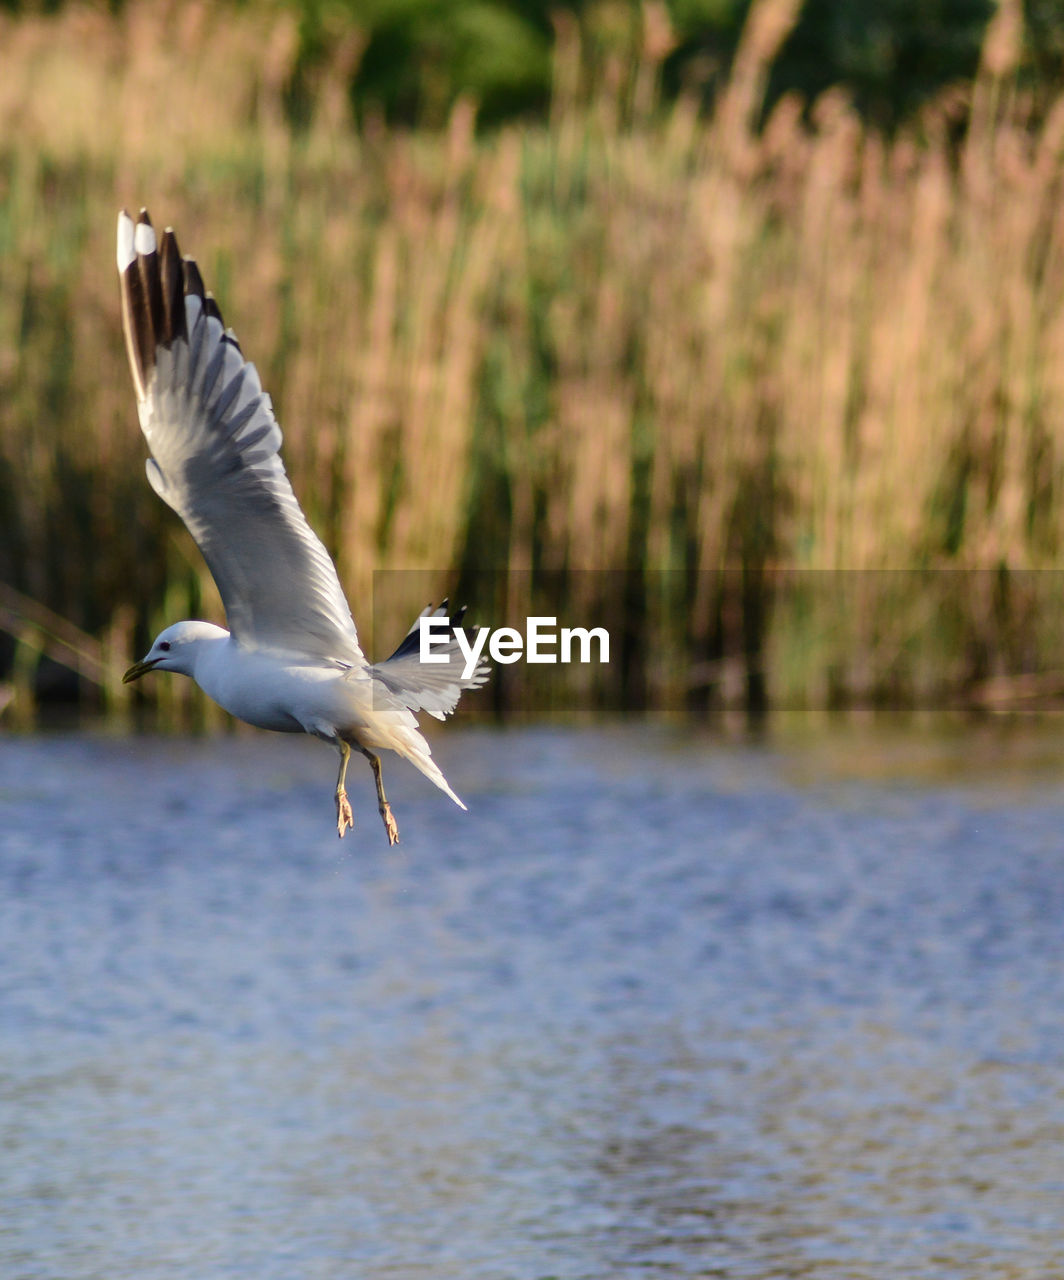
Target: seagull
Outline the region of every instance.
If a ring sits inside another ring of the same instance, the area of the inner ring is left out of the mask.
[[[368,758],[375,780],[379,811],[390,846],[398,842],[398,829],[383,787],[378,749],[389,748],[414,765],[461,808],[466,808],[433,760],[414,713],[423,710],[441,720],[454,709],[463,690],[484,684],[489,668],[481,662],[467,678],[456,635],[464,609],[450,617],[450,638],[442,639],[434,627],[434,663],[420,661],[420,625],[422,617],[448,618],[448,602],[425,608],[390,658],[372,666],[365,657],[334,564],[300,508],[279,455],[282,437],[269,397],[203,282],[194,259],[181,257],[172,228],[158,239],[145,209],[135,223],[124,209],[118,216],[117,253],[123,324],[141,427],[151,453],[145,465],[151,487],[182,519],[203,555],[218,587],[229,629],[201,621],[178,621],[160,632],[145,657],[124,673],[124,684],[155,670],[185,674],[232,716],[266,730],[307,733],[332,745],[341,755],[335,795],[339,837],[354,825],[344,781],[353,748]]]

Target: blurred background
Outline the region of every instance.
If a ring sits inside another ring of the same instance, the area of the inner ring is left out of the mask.
[[[611,630],[612,664],[531,682],[526,667],[504,669],[470,715],[517,716],[558,708],[764,713],[774,707],[1043,705],[1064,693],[1064,225],[1062,217],[1064,2],[855,3],[851,0],[664,0],[643,4],[533,0],[278,0],[225,4],[146,2],[0,5],[0,683],[9,722],[28,723],[43,705],[123,708],[118,673],[167,620],[222,615],[208,574],[184,529],[148,488],[121,332],[112,240],[116,209],[145,204],[194,256],[275,401],[296,494],[336,560],[370,653],[384,657],[428,599],[461,598],[477,623],[515,625],[530,611]],[[210,717],[190,682],[155,680],[135,692],[177,727]]]
[[[6,1280],[706,1280],[1020,1279],[1064,1275],[1060,1212],[1064,1172],[1064,740],[1059,717],[967,713],[1055,706],[1064,684],[1064,0],[668,0],[642,4],[515,0],[0,3],[0,1272]],[[611,631],[609,666],[499,667],[432,744],[466,814],[405,765],[384,763],[403,844],[387,849],[366,767],[349,771],[356,830],[339,843],[333,817],[334,752],[277,734],[186,732],[223,723],[190,681],[162,677],[122,690],[120,673],[174,618],[222,615],[209,574],[179,520],[150,490],[121,329],[113,236],[117,209],[143,206],[193,254],[276,403],[295,492],[338,564],[368,653],[385,657],[423,605],[448,593],[480,625],[523,627],[530,613]]]

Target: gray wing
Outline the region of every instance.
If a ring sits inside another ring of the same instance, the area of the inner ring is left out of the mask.
[[[226,330],[213,298],[206,293],[194,260],[181,259],[173,232],[167,229],[159,245],[145,210],[136,225],[124,210],[119,216],[117,260],[121,284],[123,320],[142,429],[152,453],[146,468],[153,489],[182,519],[200,549],[219,589],[233,637],[247,647],[270,647],[357,664],[365,663],[349,608],[330,557],[309,526],[293,492],[278,452],[282,438],[269,397],[262,389],[254,365],[246,361],[232,332]]]
[[[428,605],[415,621],[394,653],[386,660],[371,667],[372,675],[412,711],[424,710],[441,720],[454,709],[463,691],[483,685],[488,678],[490,668],[486,662],[480,661],[469,679],[461,678],[466,660],[453,633],[460,626],[465,610],[461,609],[449,619],[452,629],[451,640],[445,644],[441,641],[433,645],[433,652],[448,658],[447,662],[422,663],[420,659],[420,618],[429,616],[448,618],[448,601],[444,600],[438,608]]]

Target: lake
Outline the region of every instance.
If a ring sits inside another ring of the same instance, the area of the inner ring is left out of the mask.
[[[251,733],[192,741],[83,732],[0,737],[0,1274],[7,1280],[652,1280],[671,1278],[1047,1277],[1064,1271],[1064,727],[924,723],[780,727],[760,742],[660,726],[445,730],[433,738],[436,757],[471,811],[463,813],[410,768],[386,754],[384,776],[404,843],[388,850],[366,763],[353,759],[348,782],[357,826],[341,844],[334,833],[335,754],[314,741]]]

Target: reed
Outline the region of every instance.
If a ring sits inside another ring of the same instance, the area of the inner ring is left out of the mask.
[[[656,86],[670,37],[660,9],[651,5],[593,68],[578,28],[560,24],[551,119],[478,135],[472,105],[460,103],[443,133],[349,124],[344,88],[359,42],[344,38],[319,74],[307,129],[290,132],[282,108],[297,35],[285,11],[157,1],[108,12],[94,8],[0,19],[0,577],[95,634],[132,615],[137,646],[163,621],[187,612],[218,614],[211,583],[187,537],[147,487],[121,337],[111,242],[115,208],[143,201],[180,231],[272,393],[286,434],[286,462],[308,514],[335,555],[361,625],[379,652],[426,600],[460,584],[483,621],[511,623],[533,610],[612,628],[616,661],[580,689],[597,706],[908,702],[953,696],[980,679],[1059,666],[1064,456],[1064,98],[1034,123],[1013,83],[1012,6],[1002,7],[968,102],[953,91],[890,141],[869,130],[835,92],[808,107],[787,99],[761,120],[766,72],[796,13],[796,0],[759,0],[727,87],[708,118],[686,99],[663,105]],[[509,671],[496,683],[500,711],[572,693],[525,689]]]

